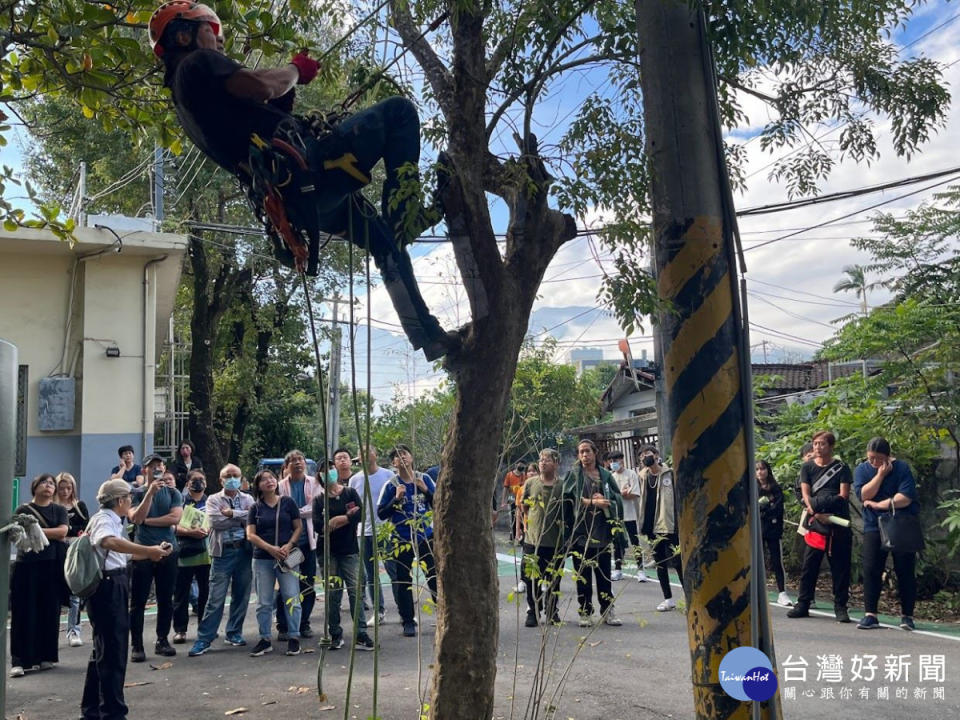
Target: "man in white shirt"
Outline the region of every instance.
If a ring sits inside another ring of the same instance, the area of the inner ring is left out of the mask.
[[[367,593],[365,608],[368,614],[368,627],[374,625],[376,621],[371,609],[376,602],[379,622],[383,622],[385,609],[379,573],[379,562],[377,558],[377,530],[382,522],[377,515],[376,509],[383,487],[389,483],[394,474],[392,470],[379,466],[377,448],[369,447],[357,460],[363,460],[366,468],[350,477],[349,485],[360,495],[364,510],[361,529],[360,552]],[[365,486],[369,481],[369,494],[367,494]]]
[[[126,536],[126,519],[132,508],[130,484],[122,479],[112,479],[102,484],[96,497],[101,509],[91,517],[88,532],[90,543],[100,551],[103,561],[103,576],[96,590],[85,602],[93,634],[93,649],[88,663],[81,704],[82,717],[86,720],[100,720],[104,718],[125,718],[128,713],[123,691],[127,661],[130,625],[128,564],[131,559],[159,561],[170,555],[172,548],[169,544],[157,545],[143,545],[130,542]]]
[[[624,528],[628,537],[617,539],[614,544],[615,554],[615,567],[611,576],[611,581],[619,581],[623,579],[622,566],[628,539],[632,547],[638,570],[637,577],[638,582],[646,582],[647,578],[643,569],[642,547],[641,547],[637,523],[640,492],[639,478],[635,471],[625,467],[623,451],[613,450],[607,456],[609,467],[612,473],[616,484],[620,489],[623,501],[624,517]]]

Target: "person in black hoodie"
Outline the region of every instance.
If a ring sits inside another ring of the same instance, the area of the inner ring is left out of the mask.
[[[776,579],[779,596],[778,603],[788,607],[794,605],[785,591],[785,581],[781,547],[781,541],[783,530],[784,506],[784,495],[782,489],[775,479],[768,461],[761,460],[756,463],[756,475],[760,513],[761,531],[764,547],[769,558],[768,567],[772,566]]]
[[[809,617],[809,608],[813,600],[822,559],[826,555],[830,564],[833,587],[835,617],[838,622],[850,623],[847,609],[851,568],[852,536],[851,529],[830,522],[833,516],[849,521],[849,498],[852,481],[852,473],[847,465],[833,456],[836,439],[830,431],[819,431],[812,438],[814,457],[801,467],[801,489],[807,516],[803,522],[812,537],[805,536],[806,545],[804,554],[797,604],[786,615],[791,618]]]

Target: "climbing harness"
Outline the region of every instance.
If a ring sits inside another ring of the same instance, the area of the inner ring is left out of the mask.
[[[329,240],[330,234],[321,245],[322,231],[319,226],[319,215],[333,209],[370,182],[370,177],[358,167],[355,155],[347,150],[345,143],[337,128],[344,115],[316,113],[306,117],[292,117],[279,125],[273,137],[268,140],[252,133],[247,164],[242,166],[237,178],[247,191],[248,199],[255,214],[264,226],[273,244],[276,257],[284,264],[310,276],[317,276],[319,253]]]

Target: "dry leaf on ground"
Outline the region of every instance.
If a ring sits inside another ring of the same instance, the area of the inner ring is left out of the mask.
[[[249,711],[244,707],[240,707],[225,712],[224,714],[228,716],[241,714]]]
[[[153,684],[152,681],[134,681],[130,682],[125,682],[123,688],[129,688],[148,685]]]

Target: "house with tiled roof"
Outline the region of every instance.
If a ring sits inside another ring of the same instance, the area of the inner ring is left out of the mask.
[[[636,360],[630,366],[623,362],[601,397],[602,412],[612,414],[612,419],[605,422],[567,429],[567,433],[579,437],[590,437],[605,449],[617,446],[631,459],[642,445],[656,442],[658,434],[656,405],[657,383],[657,367],[652,363]],[[877,370],[872,362],[835,363],[824,361],[812,361],[804,363],[756,363],[751,365],[753,376],[763,390],[758,401],[764,403],[767,407],[798,402],[807,402],[818,394],[834,380],[862,373],[872,374]]]

